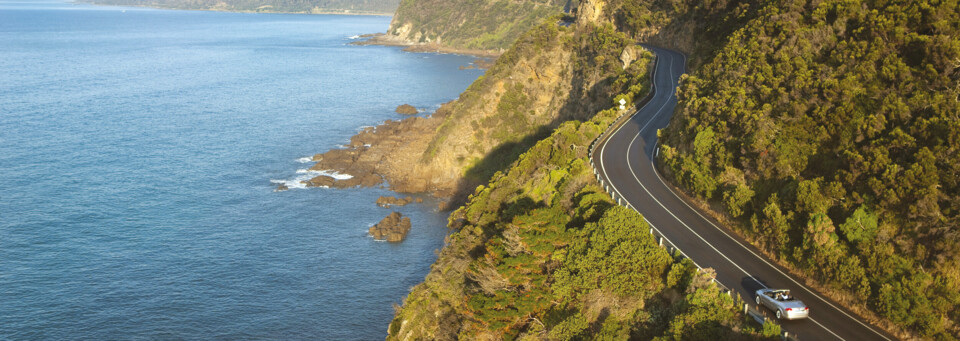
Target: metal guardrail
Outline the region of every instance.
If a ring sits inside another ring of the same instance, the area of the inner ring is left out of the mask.
[[[589,160],[595,176],[605,190],[618,205],[640,212],[614,189],[599,173],[594,158],[594,154],[598,145],[604,141],[616,130],[639,112],[638,107],[642,108],[656,95],[657,90],[654,85],[648,95],[623,112],[619,117],[608,125],[602,134],[592,141],[589,150]],[[712,277],[713,283],[737,303],[743,306],[745,315],[761,325],[769,320],[765,310],[753,307],[743,301],[740,295],[718,281]],[[704,269],[665,236],[651,223],[647,221],[650,228],[650,232],[661,247],[665,247],[671,255],[689,259],[697,268],[698,273]],[[781,339],[798,341],[797,335],[792,335],[785,331],[781,333]],[[659,61],[659,57],[655,55],[654,71],[651,75],[651,84],[655,82],[656,66]]]

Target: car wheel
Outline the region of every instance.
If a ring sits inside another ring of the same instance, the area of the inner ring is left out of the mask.
[[[756,298],[756,303],[759,304],[761,303],[761,299],[759,295]]]
[[[777,310],[776,315],[777,319],[781,319],[782,318],[781,311],[779,310]]]

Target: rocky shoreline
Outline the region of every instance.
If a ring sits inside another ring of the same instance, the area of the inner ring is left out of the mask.
[[[314,155],[312,159],[315,163],[309,170],[314,171],[332,171],[353,176],[348,179],[338,179],[325,175],[320,175],[307,181],[308,186],[317,187],[347,188],[352,187],[372,187],[380,185],[386,180],[391,190],[400,193],[428,193],[440,198],[449,197],[458,177],[453,176],[439,177],[424,169],[418,161],[441,121],[442,109],[429,117],[412,117],[398,121],[389,120],[379,126],[366,128],[352,137],[349,145],[342,149],[333,149],[323,153]]]
[[[405,40],[401,38],[383,33],[361,35],[359,38],[364,39],[358,41],[352,42],[353,45],[370,45],[393,46],[404,47],[404,51],[408,52],[423,53],[446,53],[473,56],[485,58],[498,58],[504,51],[499,49],[495,50],[469,49],[465,49],[453,48],[434,43],[416,43]]]

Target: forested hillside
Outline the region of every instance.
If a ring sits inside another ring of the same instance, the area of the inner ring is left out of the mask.
[[[390,326],[388,339],[404,340],[495,339],[710,339],[763,339],[761,328],[746,326],[738,304],[712,284],[710,273],[697,273],[691,262],[675,258],[656,244],[642,218],[634,211],[616,206],[595,180],[587,158],[589,145],[621,111],[607,108],[587,122],[569,121],[523,154],[508,170],[496,173],[489,185],[478,187],[466,205],[450,215],[450,226],[458,231],[452,234],[424,283],[414,288]],[[548,22],[521,39],[512,51],[525,54],[537,53],[538,49],[521,48],[524,44],[590,46],[607,44],[622,49],[630,40],[607,27],[586,26],[575,31]],[[622,98],[634,98],[649,91],[647,75],[651,54],[645,54],[622,76],[638,86],[624,90]],[[765,335],[779,337],[779,328],[769,324]],[[497,63],[510,63],[509,57]]]
[[[388,34],[412,43],[431,43],[453,48],[469,50],[506,50],[521,34],[538,25],[546,18],[562,12],[569,0],[521,0],[517,1],[501,0],[402,0],[392,21]]]
[[[750,11],[734,20],[720,21],[721,28],[738,21],[718,46],[693,51],[705,62],[681,83],[679,109],[664,135],[663,164],[678,184],[696,196],[720,206],[743,234],[774,256],[838,293],[847,302],[927,338],[955,339],[960,318],[960,172],[960,19],[957,1],[827,1],[785,0],[744,2],[736,5]],[[670,22],[649,11],[652,22]]]
[[[636,212],[616,205],[594,179],[587,157],[588,146],[620,112],[607,109],[588,122],[568,122],[528,151],[508,171],[497,174],[489,186],[480,186],[468,204],[451,215],[451,227],[457,228],[424,282],[413,289],[390,326],[388,340],[515,339],[658,339],[673,340],[764,339],[762,328],[747,325],[738,304],[712,284],[709,272],[697,273],[691,262],[673,257],[655,242],[642,218]],[[779,327],[768,325],[765,331],[767,337],[779,340]]]
[[[580,3],[577,19],[612,23],[570,33],[563,27],[557,28],[564,46],[520,41],[517,46],[534,46],[522,54],[574,52],[620,39],[642,41],[685,51],[692,57],[690,75],[681,82],[679,110],[663,136],[662,163],[668,177],[726,217],[725,221],[784,265],[812,279],[822,290],[899,334],[936,339],[956,339],[960,317],[960,250],[958,177],[960,138],[960,21],[957,1],[833,1],[787,0],[703,1],[688,0],[598,1]],[[598,337],[611,330],[630,330],[624,334],[647,339],[663,334],[663,325],[637,324],[639,320],[662,322],[643,311],[677,311],[659,299],[675,285],[668,273],[659,287],[655,269],[634,269],[651,290],[616,296],[616,280],[568,290],[571,274],[598,274],[583,266],[603,267],[601,259],[570,263],[584,252],[604,252],[604,230],[613,238],[632,238],[629,229],[621,229],[617,216],[626,213],[595,205],[607,196],[592,188],[578,167],[577,143],[573,135],[589,141],[591,126],[604,118],[602,112],[592,122],[563,125],[553,136],[536,145],[505,173],[496,173],[492,185],[478,189],[465,208],[457,211],[450,224],[459,227],[424,284],[415,289],[391,326],[391,337],[517,336]],[[625,308],[600,321],[593,304],[622,303],[625,297],[644,297],[652,310]],[[397,31],[397,17],[390,32],[427,41],[449,41],[441,36],[460,27],[435,24],[444,29]],[[494,122],[519,127],[531,116],[515,110]],[[524,103],[525,87],[536,86],[536,77],[497,104]],[[447,132],[440,128],[424,159],[434,158],[435,147],[444,145]],[[478,143],[511,133],[498,128],[475,139]],[[642,84],[635,75],[618,80],[621,88]],[[475,169],[482,175],[502,168],[503,161]],[[475,42],[491,30],[457,36]],[[660,270],[655,252],[639,256]],[[400,11],[428,3],[407,0]],[[447,122],[462,125],[470,122],[451,115]],[[509,51],[498,65],[515,62]],[[455,21],[473,26],[473,16]],[[550,23],[533,31],[552,32]],[[734,326],[730,319],[711,325]],[[582,295],[595,289],[603,297]],[[671,333],[669,338],[693,338]]]
[[[484,101],[485,87],[503,91],[494,115],[470,122],[467,110],[458,110],[446,117],[424,157],[429,159],[452,135],[443,127],[473,126],[483,132],[466,145],[510,140],[539,117],[526,90],[544,81],[547,64],[530,63],[553,53],[573,62],[570,68],[563,67],[547,79],[552,82],[581,84],[585,78],[604,86],[556,88],[582,95],[555,94],[568,101],[565,105],[540,105],[552,111],[571,110],[593,116],[582,123],[574,116],[553,116],[564,123],[529,149],[512,144],[509,150],[496,149],[489,155],[494,161],[475,163],[466,176],[493,177],[488,185],[475,188],[466,205],[451,214],[450,227],[455,229],[424,283],[414,288],[390,325],[388,339],[627,339],[759,339],[779,336],[779,328],[772,324],[763,327],[747,325],[740,306],[711,283],[710,272],[698,273],[691,262],[676,258],[656,244],[638,213],[616,206],[595,180],[587,159],[589,144],[622,112],[611,108],[616,99],[634,100],[649,92],[650,53],[636,51],[634,41],[598,15],[565,28],[552,19],[524,34],[484,77],[478,81],[457,101],[468,108]],[[530,79],[517,81],[517,65],[528,72]],[[513,150],[526,151],[518,159],[511,154]],[[591,98],[595,104],[584,103],[581,98]],[[635,59],[624,67],[623,59]]]
[[[342,13],[372,13],[385,14],[394,13],[400,0],[82,0],[91,3],[106,5],[141,6],[160,8],[200,10],[218,10],[222,11],[300,13],[327,13],[331,12]]]
[[[569,120],[586,120],[612,104],[614,95],[628,91],[635,93],[647,76],[641,73],[645,66],[637,64],[642,51],[608,23],[593,23],[568,27],[560,24],[564,18],[558,15],[544,20],[552,24],[535,27],[514,43],[513,47],[500,56],[486,74],[478,79],[455,101],[445,104],[430,116],[408,120],[398,123],[391,122],[373,132],[357,136],[351,143],[351,149],[316,156],[316,169],[331,169],[350,174],[366,174],[371,172],[384,175],[393,190],[404,192],[429,192],[447,198],[457,205],[462,204],[475,187],[487,183],[495,172],[504,170],[524,152],[562,123]],[[345,165],[334,160],[351,160]],[[577,33],[589,30],[592,34]]]

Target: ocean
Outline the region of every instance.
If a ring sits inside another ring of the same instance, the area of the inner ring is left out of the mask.
[[[0,339],[270,339],[375,340],[384,338],[394,307],[425,276],[447,234],[446,219],[433,200],[394,209],[412,218],[413,227],[405,242],[396,244],[374,241],[366,230],[393,210],[375,206],[377,196],[394,194],[382,188],[352,189],[297,188],[275,193],[278,183],[294,184],[310,175],[304,158],[344,144],[363,127],[402,118],[392,110],[404,103],[431,110],[455,98],[484,71],[458,69],[473,60],[466,56],[406,53],[395,47],[348,45],[359,34],[387,31],[389,17],[227,13],[96,6],[62,2],[0,0]]]

